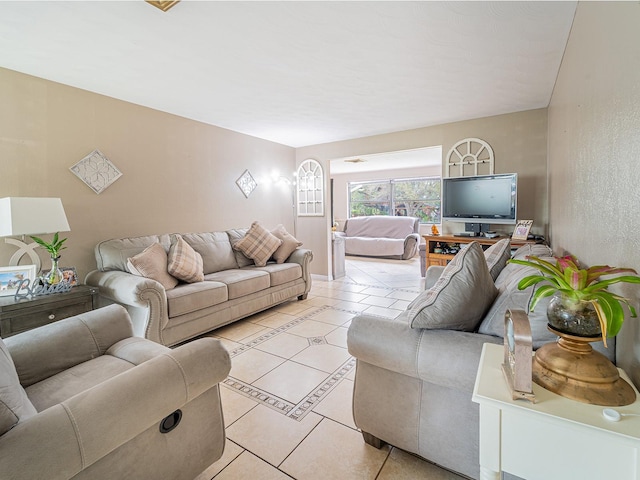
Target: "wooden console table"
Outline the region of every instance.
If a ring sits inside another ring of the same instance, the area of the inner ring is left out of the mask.
[[[69,292],[27,298],[15,301],[13,296],[0,297],[0,336],[4,338],[72,316],[92,310],[97,307],[98,288],[84,285],[73,286]]]
[[[481,480],[497,480],[501,478],[500,472],[504,471],[528,480],[593,479],[640,480],[640,417],[634,416],[623,417],[619,422],[608,421],[601,415],[604,407],[579,402],[561,397],[533,383],[536,404],[521,400],[513,400],[501,370],[503,358],[503,345],[484,344],[472,398],[480,407],[480,418],[479,459]],[[633,404],[614,408],[621,413],[640,414],[640,397],[636,390],[637,398]],[[629,380],[624,371],[619,369],[621,377]]]
[[[479,243],[485,249],[499,241],[508,237],[500,237],[492,238],[464,236],[442,235],[437,236],[429,235],[422,235],[426,242],[425,255],[425,269],[432,265],[446,266],[455,255],[433,252],[439,242],[441,246],[455,244],[468,244],[475,241]],[[534,240],[515,240],[511,239],[511,246],[518,247],[528,244],[533,244],[538,243]]]

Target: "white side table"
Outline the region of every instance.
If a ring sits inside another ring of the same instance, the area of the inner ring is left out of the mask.
[[[502,345],[484,344],[472,399],[480,405],[480,479],[485,480],[500,480],[502,470],[529,480],[540,480],[591,479],[640,480],[640,417],[624,417],[618,422],[606,421],[602,415],[603,407],[581,403],[559,396],[533,383],[536,403],[512,399],[502,372],[503,350]],[[636,390],[637,397],[635,402],[628,406],[614,408],[621,413],[640,414],[640,396]],[[628,376],[620,369],[620,375],[628,381]]]

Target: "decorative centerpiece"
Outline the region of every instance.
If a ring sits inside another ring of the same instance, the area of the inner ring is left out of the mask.
[[[593,350],[590,343],[601,339],[606,347],[607,337],[617,336],[626,317],[622,305],[626,305],[632,318],[638,315],[629,300],[608,290],[609,286],[616,283],[640,283],[640,278],[634,269],[599,266],[581,269],[575,256],[555,257],[555,264],[532,255],[525,260],[512,259],[508,262],[532,267],[542,273],[522,278],[517,287],[522,290],[542,282],[547,283],[537,288],[529,304],[532,311],[541,298],[553,295],[547,310],[548,329],[560,337],[558,342],[544,345],[536,353],[533,366],[533,381],[554,393],[585,403],[610,406],[622,406],[635,402],[635,391],[624,379],[620,378],[617,368],[602,354]],[[603,279],[612,275],[618,276]]]
[[[58,262],[60,258],[60,251],[66,248],[63,245],[67,238],[59,239],[59,233],[55,233],[52,242],[48,243],[38,237],[30,236],[33,240],[48,251],[51,257],[52,266],[51,269],[44,279],[45,282],[50,285],[55,285],[62,281],[63,277],[63,272],[59,269]]]

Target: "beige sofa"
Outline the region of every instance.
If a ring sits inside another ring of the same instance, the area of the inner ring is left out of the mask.
[[[125,309],[120,306],[112,305],[13,336],[0,342],[0,477],[8,480],[125,479],[192,479],[221,457],[226,442],[218,383],[229,374],[230,356],[218,340],[211,338],[196,340],[173,350],[145,339],[133,336],[132,325]]]
[[[534,287],[521,291],[516,288],[520,278],[538,272],[530,267],[505,263],[510,255],[510,249],[499,259],[491,258],[492,251],[486,255],[488,274],[461,268],[452,276],[440,277],[445,267],[431,267],[427,270],[425,290],[398,318],[390,319],[363,314],[352,318],[347,340],[349,351],[357,360],[353,400],[354,419],[366,442],[378,447],[387,443],[418,455],[444,467],[475,479],[479,477],[479,419],[478,406],[471,398],[483,343],[503,344],[504,314],[507,308],[527,310]],[[557,338],[546,329],[546,312],[547,296],[529,315],[535,348]],[[551,255],[551,250],[542,245],[521,247],[515,254],[519,259],[531,254],[541,256]],[[602,341],[593,345],[613,360],[615,356],[615,343],[609,338],[609,349],[602,349]],[[425,307],[436,311],[423,319],[425,304],[435,299],[434,303]],[[480,295],[469,294],[477,287],[482,291]],[[456,284],[456,274],[464,278]],[[440,288],[438,295],[429,294]],[[460,267],[453,265],[449,272]],[[447,284],[453,291],[446,291]]]
[[[97,270],[90,272],[84,283],[99,287],[101,302],[105,304],[116,302],[127,308],[133,322],[135,335],[147,338],[167,346],[174,345],[221,326],[292,299],[305,299],[311,287],[309,264],[313,257],[311,250],[297,248],[283,264],[272,262],[263,267],[259,267],[242,253],[233,249],[231,245],[244,237],[247,228],[227,231],[181,234],[182,238],[202,257],[204,281],[192,283],[180,283],[174,288],[167,290],[157,281],[130,273],[126,261],[157,242],[169,253],[173,235],[167,234],[106,240],[95,247]]]
[[[342,232],[336,232],[336,236],[343,237],[345,241],[345,251],[346,255],[369,256],[405,260],[414,257],[417,253],[420,242],[419,229],[419,219],[414,217],[392,216],[365,216],[346,219]]]

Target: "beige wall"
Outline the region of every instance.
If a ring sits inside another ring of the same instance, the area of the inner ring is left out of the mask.
[[[62,198],[71,228],[61,262],[65,266],[76,266],[81,280],[95,265],[93,247],[97,242],[109,238],[171,232],[198,232],[250,226],[252,220],[258,220],[270,229],[282,222],[290,231],[293,227],[290,192],[261,184],[247,200],[234,182],[248,168],[257,181],[277,170],[281,173],[292,172],[295,166],[295,152],[292,148],[74,88],[0,68],[0,196],[50,196]],[[123,172],[123,176],[98,196],[69,171],[70,167],[95,149],[99,149]],[[0,265],[6,265],[15,248],[0,241]],[[43,251],[43,269],[51,265]]]
[[[534,219],[534,233],[546,234],[548,226],[547,201],[547,109],[539,109],[529,111],[491,117],[345,141],[300,148],[296,150],[296,161],[300,163],[309,157],[318,160],[328,172],[331,159],[436,146],[441,146],[444,158],[455,143],[465,138],[476,137],[488,142],[495,152],[495,173],[510,173],[515,172],[519,174],[519,191],[518,216],[523,219]],[[329,275],[330,245],[329,239],[330,219],[328,214],[323,218],[306,218],[298,224],[298,231],[304,230],[307,238],[312,239],[314,254],[314,273]],[[443,226],[445,232],[459,231],[463,226],[451,223]]]
[[[569,251],[587,265],[602,264],[632,267],[640,271],[640,234],[637,227],[640,223],[640,39],[640,4],[636,2],[581,2],[578,6],[572,30],[549,108],[549,152],[551,240],[556,252]],[[640,385],[640,331],[638,319],[630,319],[618,337],[618,364],[630,373],[636,385]],[[638,309],[640,287],[625,286],[618,291],[631,298]]]

